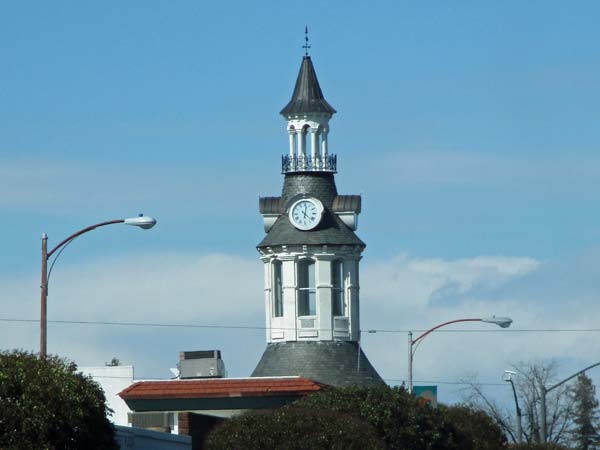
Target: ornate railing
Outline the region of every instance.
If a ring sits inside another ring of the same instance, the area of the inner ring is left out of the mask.
[[[337,173],[337,155],[328,155],[325,159],[318,157],[314,160],[309,156],[304,157],[300,155],[292,157],[288,155],[282,155],[282,173],[297,172],[328,172]]]

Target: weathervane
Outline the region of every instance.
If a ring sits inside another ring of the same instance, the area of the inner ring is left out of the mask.
[[[308,56],[308,49],[312,48],[311,47],[311,45],[309,45],[308,28],[309,27],[305,26],[305,43],[302,47],[304,50],[305,48],[305,56]]]

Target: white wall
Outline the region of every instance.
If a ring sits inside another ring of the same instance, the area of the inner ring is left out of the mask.
[[[109,418],[115,425],[128,426],[127,414],[131,411],[126,404],[117,394],[129,386],[133,383],[134,371],[133,366],[101,366],[99,367],[80,367],[79,370],[84,374],[89,375],[101,386],[104,391],[108,405],[114,412]]]

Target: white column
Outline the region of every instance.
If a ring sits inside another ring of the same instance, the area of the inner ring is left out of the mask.
[[[283,319],[283,328],[285,328],[285,341],[293,341],[297,340],[297,319],[296,296],[296,263],[293,257],[287,257],[281,256],[282,264],[283,299],[283,311],[284,315]]]
[[[319,340],[332,340],[333,338],[332,294],[331,273],[331,260],[327,260],[317,259],[317,294],[318,308],[317,327],[319,330]]]
[[[271,320],[272,316],[271,309],[271,262],[269,258],[263,258],[264,266],[264,286],[265,302],[266,324],[266,338],[267,342],[271,342],[272,338],[271,333]]]
[[[299,153],[298,155],[302,161],[306,158],[306,129],[304,128],[298,131],[299,135],[298,137],[299,139]]]
[[[359,261],[360,257],[357,258],[345,260],[345,272],[347,271],[349,281],[346,287],[348,312],[350,337],[351,340],[355,341],[359,341],[360,321],[359,285],[359,279],[358,275],[359,267]]]
[[[325,127],[321,132],[321,151],[323,168],[325,168],[328,152],[328,143],[327,139],[328,135],[328,131]]]
[[[317,163],[317,159],[319,154],[318,135],[318,128],[310,128],[311,138],[311,152],[312,166],[313,170],[317,168],[318,167]]]
[[[288,130],[289,136],[289,147],[291,163],[293,166],[293,160],[296,154],[296,130],[294,129],[290,129]]]

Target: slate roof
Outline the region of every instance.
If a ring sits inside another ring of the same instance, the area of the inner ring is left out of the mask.
[[[333,173],[323,172],[312,172],[296,173],[289,173],[285,175],[281,199],[285,208],[295,198],[302,195],[309,195],[318,198],[326,208],[331,208],[334,200],[337,195],[337,190]]]
[[[286,117],[294,114],[317,113],[322,113],[333,114],[337,112],[325,99],[321,90],[311,58],[307,54],[303,59],[290,102],[279,113]]]
[[[366,247],[366,244],[346,225],[333,213],[326,210],[320,223],[315,229],[307,231],[300,230],[290,223],[288,214],[281,214],[272,227],[269,232],[257,246],[259,248],[270,247],[284,245],[345,245]]]
[[[347,386],[351,385],[372,386],[385,384],[356,342],[350,341],[308,341],[304,342],[269,343],[251,377],[295,375],[311,379],[317,382],[333,386]],[[357,363],[360,358],[360,367],[357,373]]]
[[[315,381],[301,377],[268,377],[270,378],[208,379],[172,380],[164,381],[142,381],[135,383],[122,391],[118,395],[125,400],[177,399],[206,398],[251,397],[263,396],[302,395],[321,390],[323,386]]]
[[[279,211],[281,215],[277,219],[267,234],[256,248],[284,245],[345,245],[366,247],[365,243],[334,213],[334,205],[338,196],[333,174],[322,172],[314,173],[291,173],[285,175],[283,189],[281,197],[269,197],[264,200],[259,200],[259,207],[262,213]],[[322,202],[325,208],[321,222],[315,229],[307,231],[299,230],[291,224],[285,210],[293,200],[304,195],[316,197]],[[360,196],[348,196],[353,198],[343,202],[360,209]]]

